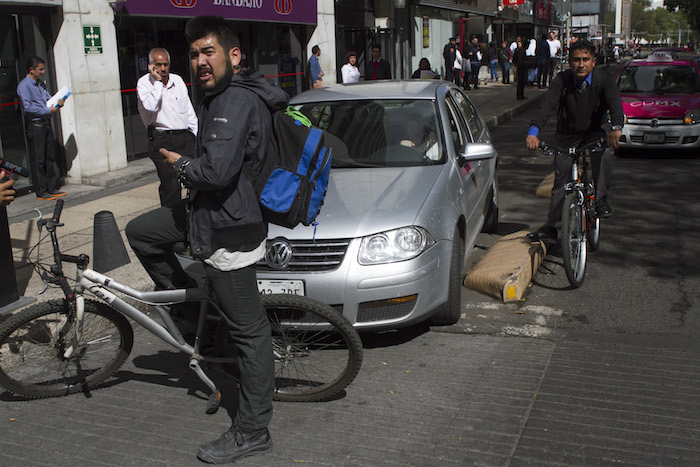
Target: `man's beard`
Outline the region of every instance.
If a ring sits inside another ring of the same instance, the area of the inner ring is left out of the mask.
[[[234,74],[234,70],[231,61],[227,58],[225,62],[226,70],[225,68],[225,73],[220,81],[216,85],[212,92],[214,94],[218,93],[224,90],[229,85]]]

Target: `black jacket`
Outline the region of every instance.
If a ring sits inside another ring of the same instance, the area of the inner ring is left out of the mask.
[[[560,73],[552,80],[539,108],[531,120],[530,124],[542,129],[553,112],[557,111],[557,123],[556,136],[559,142],[568,145],[572,142],[591,136],[601,136],[603,132],[609,132],[606,124],[609,116],[612,125],[622,126],[624,121],[624,115],[619,94],[613,77],[604,71],[593,68],[591,84],[583,93],[578,93],[575,88],[573,71],[569,70]]]
[[[252,183],[241,174],[244,161],[251,161],[259,151],[267,151],[272,132],[271,112],[286,108],[289,96],[280,88],[272,84],[259,72],[234,74],[228,87],[218,93],[205,95],[199,106],[198,155],[184,169],[186,186],[195,189],[189,219],[189,240],[193,254],[200,257],[206,257],[219,248],[226,248],[233,251],[247,251],[258,246],[267,234],[267,226],[263,219]],[[184,157],[175,162],[175,171],[179,169],[188,159]]]
[[[377,80],[387,79],[391,79],[391,71],[390,66],[388,62],[382,58],[380,58],[377,64]],[[373,61],[370,57],[367,61],[365,69],[365,80],[373,80],[374,69],[373,65]]]

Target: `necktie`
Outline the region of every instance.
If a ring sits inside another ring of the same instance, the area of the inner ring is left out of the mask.
[[[587,87],[588,85],[588,83],[585,79],[578,84],[577,91],[579,93],[583,93]]]

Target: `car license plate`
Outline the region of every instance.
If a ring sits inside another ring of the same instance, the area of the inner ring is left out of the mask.
[[[286,294],[305,295],[304,284],[303,280],[257,280],[259,290],[261,294]]]
[[[665,140],[665,134],[663,133],[651,133],[645,132],[643,136],[643,139],[645,143],[663,143]]]

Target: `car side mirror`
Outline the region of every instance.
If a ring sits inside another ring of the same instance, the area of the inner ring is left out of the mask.
[[[468,143],[463,151],[459,157],[459,164],[465,164],[471,161],[474,161],[492,159],[496,157],[496,149],[492,144],[484,143]]]

